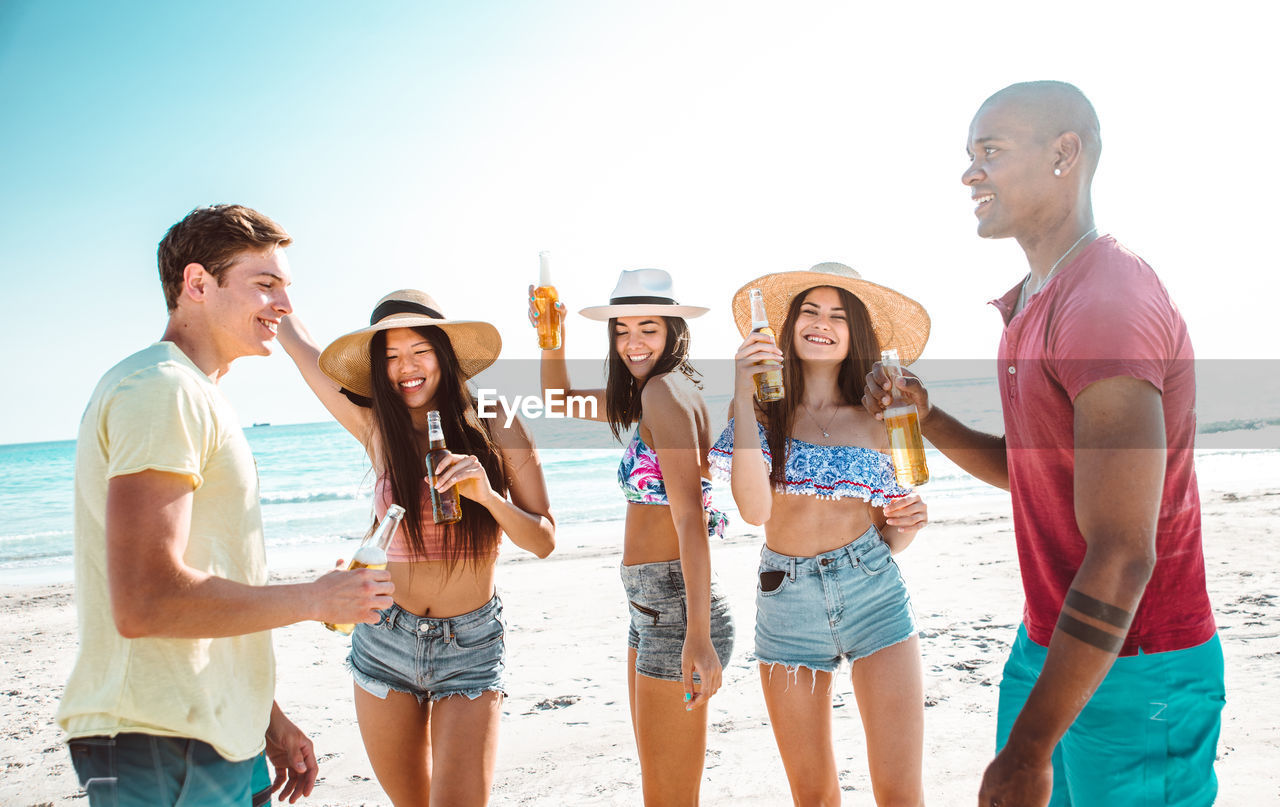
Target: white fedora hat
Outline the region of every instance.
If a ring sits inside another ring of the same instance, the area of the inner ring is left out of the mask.
[[[592,306],[580,310],[580,314],[590,319],[603,321],[616,317],[652,315],[692,318],[700,316],[710,311],[708,307],[682,305],[677,302],[673,291],[671,277],[666,271],[654,267],[622,271],[607,305]]]

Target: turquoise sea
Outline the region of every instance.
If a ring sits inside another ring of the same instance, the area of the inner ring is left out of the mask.
[[[370,520],[372,478],[362,447],[334,422],[288,425],[260,425],[244,429],[257,461],[267,548],[273,569],[329,564],[348,542],[362,535]],[[71,579],[74,440],[0,446],[0,584],[55,582]],[[615,472],[622,448],[613,445],[603,424],[546,420],[530,422],[541,451],[552,503],[562,536],[561,545],[619,545],[625,505],[617,490]],[[1206,413],[1202,404],[1197,459],[1202,490],[1256,489],[1280,484],[1280,451],[1275,434],[1279,418],[1265,416],[1231,417],[1229,411]],[[967,422],[998,433],[1001,429],[994,383],[984,378],[935,384],[934,399]],[[932,480],[922,491],[928,500],[1002,495],[968,476],[932,448],[927,452]],[[717,482],[716,501],[733,518],[736,514],[726,485]],[[711,412],[725,412],[729,396],[707,395]],[[743,526],[734,518],[731,531]]]

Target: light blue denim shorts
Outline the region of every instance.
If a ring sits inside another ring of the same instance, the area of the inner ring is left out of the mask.
[[[636,671],[646,677],[682,682],[682,655],[687,623],[687,602],[680,560],[621,566],[621,576],[629,603],[630,619],[627,645],[637,651]],[[734,624],[726,602],[713,578],[710,593],[711,641],[722,666],[728,666],[734,642]]]
[[[505,694],[503,675],[505,668],[505,627],[500,597],[496,593],[488,603],[475,611],[448,618],[419,617],[394,604],[384,611],[378,624],[357,624],[352,636],[351,652],[346,662],[357,684],[374,696],[385,699],[391,690],[413,694],[420,703],[462,694],[473,700],[489,690]]]
[[[765,665],[781,664],[790,670],[801,666],[815,671],[836,672],[843,658],[852,662],[910,638],[917,630],[907,588],[890,551],[874,525],[847,546],[813,557],[790,557],[762,547],[757,587],[756,660]]]

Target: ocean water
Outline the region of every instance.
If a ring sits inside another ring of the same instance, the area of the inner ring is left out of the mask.
[[[331,557],[344,542],[359,539],[370,522],[373,477],[361,445],[333,421],[309,424],[249,427],[244,430],[257,461],[266,541],[272,567]],[[69,581],[71,573],[74,441],[0,445],[0,583]],[[616,485],[616,468],[621,451],[604,424],[564,420],[534,420],[531,427],[539,446],[554,512],[562,532],[581,544],[619,545],[625,505]],[[1267,414],[1230,418],[1226,409],[1207,418],[1202,406],[1199,442],[1217,447],[1197,449],[1197,464],[1202,490],[1250,490],[1280,484],[1280,451],[1277,447],[1277,419]],[[942,382],[933,386],[934,400],[968,424],[997,433],[1002,431],[996,387],[988,378]],[[932,478],[922,492],[929,501],[1004,495],[968,476],[935,450],[926,451]],[[716,481],[715,500],[733,519],[730,529],[741,529],[727,485]],[[726,412],[729,396],[710,394],[707,402],[713,413]]]

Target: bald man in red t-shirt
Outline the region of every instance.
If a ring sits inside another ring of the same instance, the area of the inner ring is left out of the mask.
[[[1076,87],[1059,82],[1033,82],[1009,86],[985,101],[970,125],[968,148],[971,161],[961,180],[972,190],[980,237],[1017,239],[1031,268],[1023,281],[993,302],[1005,320],[997,361],[1006,435],[979,434],[930,404],[924,386],[910,373],[900,383],[903,394],[918,405],[924,436],[968,473],[1011,492],[1017,545],[1026,599],[1024,615],[1001,685],[996,758],[985,771],[979,805],[1210,805],[1218,791],[1213,767],[1224,699],[1223,658],[1205,585],[1199,498],[1194,468],[1195,384],[1192,348],[1184,322],[1152,268],[1094,225],[1089,189],[1102,147],[1094,108]],[[878,415],[889,401],[887,378],[878,366],[869,377],[864,406]]]

